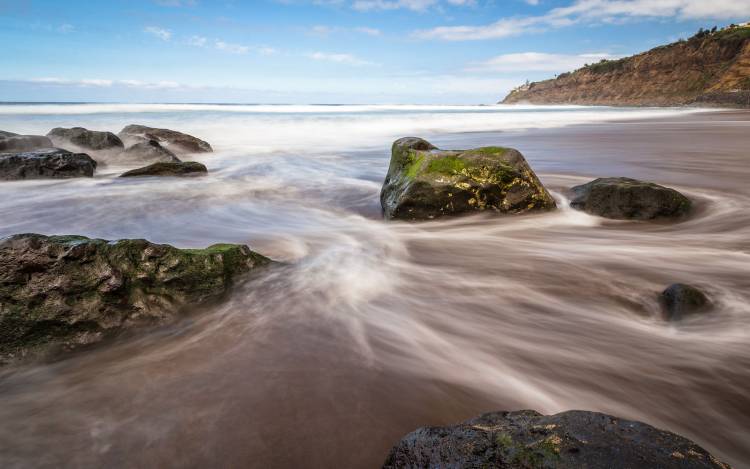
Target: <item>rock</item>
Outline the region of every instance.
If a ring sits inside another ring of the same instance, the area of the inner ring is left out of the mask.
[[[49,138],[44,136],[28,135],[15,135],[4,137],[0,136],[0,152],[21,151],[28,151],[46,148],[52,148],[54,146]]]
[[[510,148],[490,147],[457,151],[440,150],[421,138],[407,137],[393,143],[390,165],[380,196],[385,219],[421,220],[478,211],[493,211],[499,213],[520,213],[553,209],[556,205],[553,199],[541,183],[519,151]]]
[[[685,316],[706,311],[710,306],[710,302],[706,295],[699,289],[690,285],[678,283],[670,286],[661,293],[661,301],[665,311],[668,320],[680,320]]]
[[[137,143],[129,147],[117,157],[119,162],[180,162],[180,159],[171,151],[163,147],[155,140],[150,140],[145,142]]]
[[[111,132],[93,131],[80,127],[72,128],[53,128],[47,135],[51,140],[55,146],[75,151],[80,149],[86,151],[91,150],[95,151],[114,150],[122,150],[124,146],[120,138]]]
[[[207,169],[205,165],[195,162],[168,162],[166,163],[157,163],[144,167],[125,172],[119,177],[157,176],[199,176],[207,174]]]
[[[5,138],[14,136],[18,136],[18,134],[10,132],[0,130],[0,138]]]
[[[492,412],[460,424],[444,427],[425,427],[408,434],[391,451],[383,466],[388,469],[403,468],[505,468],[509,469],[544,468],[570,469],[589,468],[625,469],[646,467],[666,469],[729,468],[696,444],[678,435],[658,429],[644,423],[626,420],[595,412],[572,411],[546,416],[531,410],[514,412]]]
[[[187,134],[172,130],[155,128],[139,125],[128,125],[118,134],[122,139],[130,144],[135,143],[141,143],[147,140],[155,140],[164,145],[170,150],[178,154],[187,153],[194,153],[211,152],[213,151],[209,143]]]
[[[7,362],[70,350],[108,338],[135,327],[173,322],[190,307],[221,299],[240,275],[268,264],[270,260],[252,251],[245,245],[217,244],[205,249],[181,249],[140,239],[111,241],[75,236],[47,236],[36,234],[21,234],[0,240],[0,362]]]
[[[51,148],[19,153],[0,153],[0,180],[39,179],[54,179],[84,177],[93,177],[97,163],[85,153],[74,153],[61,149]]]
[[[655,184],[628,178],[600,178],[586,184],[573,187],[570,191],[572,208],[584,211],[590,214],[613,219],[632,219],[641,220],[664,219],[673,219],[686,216],[691,208],[691,201],[678,191]]]

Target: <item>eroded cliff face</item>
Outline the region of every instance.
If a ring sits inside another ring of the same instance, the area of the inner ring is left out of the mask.
[[[584,67],[574,72],[562,74],[555,79],[532,83],[511,92],[502,103],[507,104],[524,103],[545,104],[617,105],[640,106],[666,106],[694,104],[750,107],[750,26],[727,28],[716,32],[699,34],[690,39],[659,47],[644,53],[622,59],[602,62]]]

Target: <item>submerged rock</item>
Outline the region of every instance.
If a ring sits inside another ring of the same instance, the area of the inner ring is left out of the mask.
[[[73,128],[53,128],[47,135],[56,146],[74,151],[79,149],[86,150],[100,151],[109,150],[120,150],[124,148],[122,141],[114,134],[110,132],[98,131],[92,131],[78,126]]]
[[[457,151],[440,150],[428,142],[419,138],[409,137],[394,141],[389,169],[380,197],[384,215],[388,219],[421,220],[484,210],[500,213],[522,213],[555,208],[556,204],[521,154],[515,148],[489,147]]]
[[[46,148],[52,148],[54,146],[49,138],[44,136],[30,135],[20,135],[4,136],[0,135],[0,152],[19,151],[28,151]]]
[[[207,169],[205,165],[197,162],[167,162],[163,163],[156,163],[145,167],[131,170],[124,173],[119,177],[159,176],[199,176],[207,174]]]
[[[680,320],[685,316],[706,311],[710,306],[710,302],[707,296],[700,290],[694,286],[678,283],[670,286],[661,293],[661,301],[665,311],[668,320]]]
[[[128,125],[118,134],[122,139],[130,144],[142,143],[149,140],[155,140],[164,145],[170,150],[176,153],[194,153],[211,152],[213,151],[209,143],[193,136],[172,130],[149,127],[141,125]]]
[[[420,428],[404,437],[391,451],[383,466],[388,469],[405,468],[499,468],[516,469],[539,468],[573,469],[586,468],[629,469],[634,468],[691,469],[706,468],[729,469],[728,465],[720,462],[700,446],[676,434],[658,429],[644,423],[626,420],[595,412],[570,411],[548,416],[529,410],[514,412],[493,412],[453,426]]]
[[[74,153],[61,149],[51,148],[19,153],[0,153],[0,180],[41,179],[54,179],[84,177],[93,177],[97,163],[85,153]]]
[[[163,147],[155,140],[150,140],[145,142],[137,143],[129,147],[118,156],[118,162],[180,162],[180,159],[171,151]]]
[[[181,249],[140,239],[111,241],[75,236],[47,236],[36,234],[21,234],[0,240],[0,363],[51,353],[57,350],[69,350],[101,340],[137,326],[168,323],[188,308],[221,298],[239,275],[269,264],[270,260],[252,251],[245,245],[220,244],[204,249]]]
[[[600,178],[583,185],[576,186],[571,189],[571,207],[591,214],[613,219],[630,219],[643,220],[679,218],[687,215],[691,208],[691,201],[676,190],[664,187],[656,184],[628,178]]]

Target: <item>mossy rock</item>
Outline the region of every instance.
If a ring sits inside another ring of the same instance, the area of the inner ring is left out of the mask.
[[[673,433],[657,429],[644,423],[626,420],[596,412],[572,411],[546,416],[532,410],[513,412],[492,412],[460,424],[443,427],[423,427],[405,436],[391,451],[383,465],[384,469],[419,468],[491,468],[524,469],[536,468],[563,469],[596,468],[625,469],[645,467],[671,469],[729,469],[729,466],[719,461],[705,450],[687,439]]]
[[[381,194],[381,204],[386,219],[422,220],[482,211],[511,214],[554,209],[556,205],[553,199],[541,183],[520,152],[512,148],[492,147],[455,151],[440,150],[425,140],[413,136],[394,141],[389,169]]]
[[[270,264],[270,260],[243,245],[221,244],[204,249],[181,249],[140,239],[109,241],[78,236],[47,236],[36,234],[20,234],[0,240],[0,363],[75,349],[141,326],[170,323],[190,308],[221,299],[241,275]]]

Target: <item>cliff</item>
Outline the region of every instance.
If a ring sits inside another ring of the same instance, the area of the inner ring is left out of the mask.
[[[694,104],[705,105],[750,107],[750,26],[732,26],[716,31],[701,31],[690,39],[655,48],[647,52],[617,60],[605,60],[559,76],[554,79],[531,83],[513,90],[501,103],[506,104],[528,103],[537,104],[621,105],[626,106],[669,106]]]

